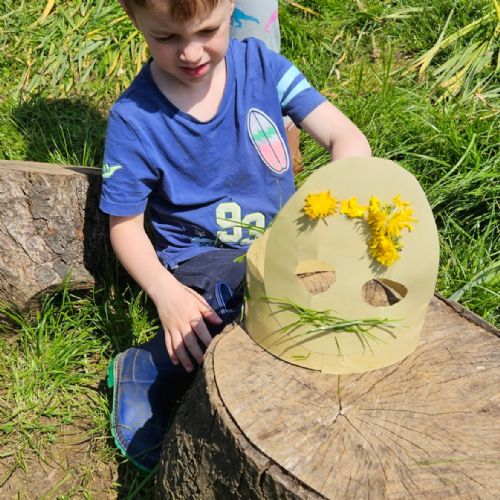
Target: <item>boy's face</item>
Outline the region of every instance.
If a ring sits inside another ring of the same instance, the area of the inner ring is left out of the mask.
[[[224,59],[227,49],[229,40],[230,20],[234,6],[234,0],[221,0],[216,7],[205,15],[186,21],[176,21],[170,17],[168,2],[162,1],[157,1],[145,8],[135,7],[133,11],[126,9],[128,14],[136,26],[143,34],[155,62],[162,71],[182,84],[191,86],[211,78],[216,67]]]

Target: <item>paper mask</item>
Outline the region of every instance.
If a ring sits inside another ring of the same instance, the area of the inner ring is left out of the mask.
[[[264,234],[250,248],[247,255],[247,279],[248,297],[245,307],[245,325],[250,336],[266,350],[287,362],[328,373],[358,373],[386,366],[401,360],[415,349],[436,282],[439,259],[438,235],[431,209],[419,183],[410,173],[393,162],[377,158],[350,158],[331,163],[314,172],[287,203]],[[304,212],[305,199],[310,194],[328,191],[337,200],[351,200],[355,195],[360,205],[368,205],[372,196],[388,204],[397,196],[412,206],[414,219],[413,230],[404,232],[401,237],[402,247],[397,261],[387,267],[377,262],[369,252],[370,230],[367,223],[360,218],[351,218],[338,213],[338,201],[336,214],[312,220]],[[276,299],[317,311],[330,310],[332,314],[346,320],[388,320],[381,325],[372,327],[366,337],[347,331],[325,331],[311,333],[311,328],[304,325],[291,332],[282,331],[297,319],[296,314],[276,303]],[[393,305],[377,306],[365,299],[366,291],[374,280],[378,280],[399,295],[400,300]],[[319,293],[311,293],[302,284],[298,276],[305,273],[317,273],[330,277],[329,288]]]

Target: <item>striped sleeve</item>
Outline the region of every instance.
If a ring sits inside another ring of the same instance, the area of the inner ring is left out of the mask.
[[[280,102],[283,115],[289,115],[295,123],[299,124],[309,113],[326,100],[307,80],[297,67],[289,61],[281,56],[277,55],[271,58],[273,69],[275,75],[277,91]]]

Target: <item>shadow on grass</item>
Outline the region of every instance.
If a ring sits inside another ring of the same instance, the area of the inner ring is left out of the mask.
[[[32,161],[67,164],[86,166],[100,166],[102,159],[106,122],[105,116],[97,109],[82,99],[50,99],[39,96],[33,96],[19,104],[12,112],[12,118],[15,125],[26,140],[26,159]]]

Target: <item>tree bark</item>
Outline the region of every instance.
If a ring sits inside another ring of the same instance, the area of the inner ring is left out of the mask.
[[[96,169],[45,164],[30,162],[0,161],[0,301],[25,308],[37,303],[40,296],[61,284],[69,273],[72,287],[92,287],[95,283],[96,277],[101,275],[106,253],[109,248],[106,217],[99,211],[100,171]]]
[[[498,330],[455,303],[436,297],[431,302],[418,348],[409,356],[397,364],[362,374],[330,375],[308,370],[279,360],[262,349],[238,325],[218,336],[208,350],[204,365],[181,407],[165,440],[158,480],[159,497],[173,499],[209,499],[330,498],[334,499],[471,498],[492,499],[500,497],[500,423],[499,386],[500,343]]]

